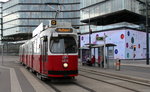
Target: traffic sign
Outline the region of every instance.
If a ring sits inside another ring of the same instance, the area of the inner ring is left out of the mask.
[[[57,23],[57,21],[55,20],[51,20],[51,25],[56,25]]]
[[[96,40],[103,41],[104,39],[104,37],[96,37]]]

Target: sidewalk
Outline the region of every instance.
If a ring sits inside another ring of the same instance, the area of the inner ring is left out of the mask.
[[[131,66],[144,67],[150,68],[150,65],[148,65],[146,64],[146,60],[122,60],[121,62],[122,64],[120,65]]]
[[[11,92],[10,78],[10,73],[9,69],[6,69],[0,66],[0,92]]]
[[[2,92],[6,92],[10,92],[11,89],[11,92],[22,92],[18,79],[15,71],[13,68],[6,67],[4,66],[0,66],[0,70],[2,71],[3,70],[4,71],[5,69],[5,73],[3,72],[1,76],[2,77],[3,76],[2,80],[6,80],[7,81],[2,81],[0,84],[1,86],[2,84],[1,88],[3,86],[7,86],[8,85],[8,88],[4,88]],[[7,73],[7,77],[6,75]],[[7,82],[7,85],[6,84]],[[9,88],[9,91],[8,90]]]
[[[144,67],[147,68],[145,67],[150,68],[150,65],[142,64],[122,64],[120,65],[129,66],[135,66],[140,67]]]
[[[19,64],[18,60],[19,62],[19,56],[4,56],[3,65],[2,64],[1,55],[0,58],[0,92],[55,92],[53,88],[49,87],[48,85],[44,83],[31,73],[20,64]],[[6,70],[5,71],[5,72],[2,71]]]
[[[105,69],[97,66],[91,66],[93,67],[89,66],[82,66],[81,62],[79,60],[79,67],[89,69],[95,71],[106,73],[113,74],[120,76],[125,76],[134,78],[143,80],[150,81],[149,76],[150,78],[150,65],[146,65],[145,61],[137,61],[131,62],[133,61],[127,61],[125,60],[121,62],[121,67],[120,71],[116,71],[115,66],[115,65],[110,66],[110,67]]]
[[[148,65],[146,65],[146,60],[121,60],[121,65],[126,66],[131,66],[144,67],[150,68],[150,64]],[[115,67],[114,64],[115,61],[114,61],[110,63],[110,66]],[[81,62],[79,58],[78,60],[80,62]]]
[[[1,80],[5,80],[6,81],[1,81],[0,84],[1,85],[0,88],[1,89],[0,92],[26,92],[24,91],[31,92],[35,92],[33,88],[26,78],[25,78],[23,74],[20,70],[20,64],[18,64],[19,57],[17,56],[3,56],[3,64],[2,61],[2,56],[0,56],[0,71],[4,71],[5,69],[5,73],[4,73],[0,75],[1,79]],[[2,87],[4,86],[8,88],[6,88]]]

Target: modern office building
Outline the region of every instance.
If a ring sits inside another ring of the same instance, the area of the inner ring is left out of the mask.
[[[144,19],[145,13],[144,8],[145,10],[145,5],[139,2],[141,0],[81,0],[81,14],[80,12],[81,17],[80,21],[84,23],[88,23],[90,22],[90,24],[99,25],[99,26],[104,25],[112,24],[122,22],[127,22],[131,23],[140,24],[145,23],[145,17]],[[80,31],[82,32],[86,31],[84,30],[85,31]],[[89,20],[90,18],[90,21]]]
[[[15,54],[18,53],[19,49],[19,45],[21,44],[32,37],[32,31],[41,23],[43,23],[45,25],[49,25],[49,21],[52,19],[54,19],[56,14],[56,10],[58,10],[60,11],[56,19],[58,21],[64,21],[71,22],[73,27],[78,28],[78,27],[80,23],[80,0],[9,0],[9,1],[2,4],[3,9],[2,12],[2,17],[0,14],[0,18],[3,17],[3,30],[0,34],[3,33],[3,44],[4,42],[6,46],[4,46],[4,52],[9,53]],[[0,6],[1,8],[1,3]]]
[[[3,4],[3,35],[5,39],[10,40],[17,41],[29,39],[31,38],[31,34],[34,29],[41,23],[44,23],[44,25],[49,25],[49,20],[54,19],[56,14],[55,12],[58,8],[60,11],[60,12],[57,17],[57,20],[60,21],[67,21],[72,23],[72,26],[76,27],[79,25],[80,13],[80,0],[11,0]],[[49,5],[46,5],[46,3],[49,3]],[[59,3],[60,5],[57,4]]]
[[[81,26],[80,29],[81,34],[80,39],[80,47],[86,47],[88,43],[95,44],[104,44],[104,42],[102,41],[97,41],[96,38],[97,36],[104,37],[104,33],[106,36],[107,34],[106,43],[112,43],[116,45],[113,50],[111,49],[105,52],[110,52],[112,53],[108,55],[111,57],[123,59],[138,59],[145,58],[146,48],[146,35],[145,30],[139,30],[140,26],[138,25],[144,25],[145,21],[145,5],[141,1],[146,1],[144,0],[81,0],[81,9],[80,13],[81,17],[81,21],[84,26]],[[98,51],[100,50],[92,48],[92,55],[97,55],[96,59],[97,57],[98,59]],[[142,38],[140,40],[139,37],[141,34]],[[133,48],[135,46],[136,50]],[[91,32],[92,29],[92,34]],[[90,32],[91,34],[88,33]]]

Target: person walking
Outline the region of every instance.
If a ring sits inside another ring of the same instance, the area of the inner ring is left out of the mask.
[[[93,54],[91,61],[91,65],[94,65],[95,67],[95,56]]]

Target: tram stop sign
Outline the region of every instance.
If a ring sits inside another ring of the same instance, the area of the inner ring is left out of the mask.
[[[96,37],[96,40],[101,41],[105,40],[104,39],[104,37]]]
[[[51,20],[51,25],[56,25],[57,23],[57,21],[55,20]]]

